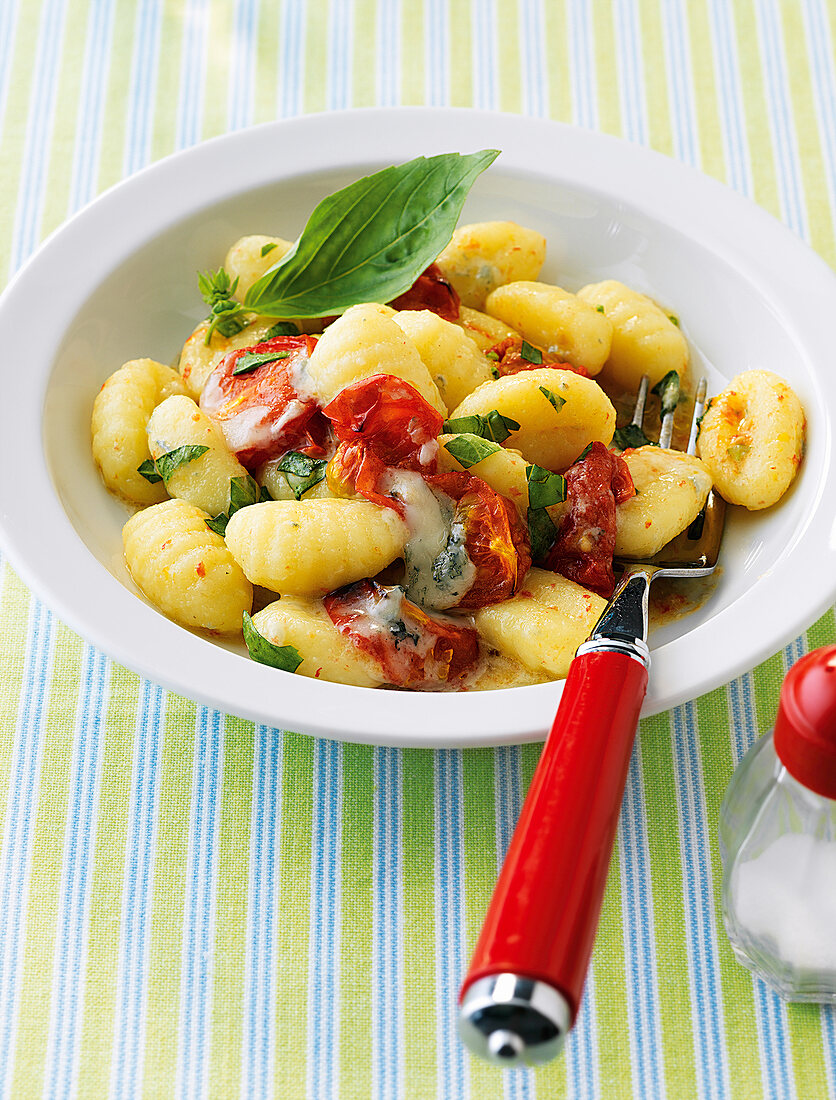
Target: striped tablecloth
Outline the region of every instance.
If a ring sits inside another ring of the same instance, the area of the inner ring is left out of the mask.
[[[772,721],[783,671],[807,648],[835,640],[832,610],[791,646],[731,685],[645,723],[635,752],[583,1011],[562,1059],[542,1070],[499,1071],[469,1058],[453,1034],[456,991],[539,748],[440,752],[347,746],[253,725],[197,706],[119,668],[60,624],[0,558],[0,1088],[4,1097],[77,1097],[478,1098],[833,1097],[836,1093],[836,1012],[783,1004],[736,964],[721,928],[716,828],[721,795],[742,752]],[[627,137],[697,166],[764,205],[832,263],[836,257],[836,2],[832,0],[260,0],[0,0],[0,272],[13,274],[46,234],[103,189],[156,158],[227,130],[283,116],[354,106],[409,104],[472,106],[547,116]],[[2,401],[13,401],[17,364],[3,363]],[[25,471],[2,471],[25,491]]]

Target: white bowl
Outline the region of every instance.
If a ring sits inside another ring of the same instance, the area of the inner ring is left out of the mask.
[[[561,693],[560,683],[494,692],[449,695],[366,690],[293,676],[252,662],[235,645],[222,645],[174,625],[139,598],[122,562],[120,529],[127,513],[103,488],[90,456],[89,426],[92,401],[103,380],[125,360],[143,356],[170,362],[205,309],[197,293],[196,271],[220,265],[228,245],[243,233],[297,235],[317,200],[361,175],[421,154],[499,147],[503,154],[477,182],[465,206],[464,220],[511,219],[542,231],[550,244],[544,278],[570,288],[611,276],[651,294],[677,313],[697,359],[707,365],[715,388],[744,368],[774,369],[794,386],[808,412],[808,448],[798,481],[781,505],[762,515],[732,515],[722,554],[722,573],[712,598],[695,614],[665,627],[651,639],[653,655],[645,715],[669,708],[728,681],[782,647],[824,611],[836,595],[836,550],[833,431],[836,390],[832,343],[836,280],[826,265],[779,223],[739,195],[661,155],[609,137],[540,120],[462,110],[407,109],[314,115],[227,135],[161,161],[109,191],[54,234],[8,288],[0,303],[5,346],[0,424],[0,535],[15,569],[69,626],[130,669],[200,702],[265,724],[347,740],[406,745],[482,745],[543,739]]]

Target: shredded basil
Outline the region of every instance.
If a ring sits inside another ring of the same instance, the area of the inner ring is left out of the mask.
[[[485,414],[476,414],[444,421],[442,428],[442,434],[471,434],[501,444],[512,432],[520,429],[520,424],[511,418],[505,416],[495,409]]]
[[[292,321],[280,321],[275,324],[264,334],[263,339],[268,340],[281,336],[298,336],[300,333],[299,327]]]
[[[235,376],[249,373],[261,366],[275,361],[284,360],[290,357],[291,352],[286,350],[258,353],[254,352],[246,352],[237,360],[236,365],[232,372]]]
[[[146,459],[137,469],[138,473],[149,482],[153,484],[161,482],[162,478],[157,470],[153,459]]]
[[[247,308],[272,317],[315,317],[341,313],[357,302],[388,302],[406,291],[449,242],[466,197],[476,178],[494,161],[500,151],[489,149],[467,155],[448,153],[428,158],[420,157],[400,165],[392,166],[356,181],[319,202],[294,246],[248,290],[244,300]]]
[[[213,518],[208,518],[204,521],[209,529],[223,537],[225,536],[229,518],[224,512]]]
[[[543,362],[543,356],[540,350],[525,340],[523,340],[520,351],[521,358],[535,365],[541,365]]]
[[[680,382],[678,372],[671,370],[653,387],[652,392],[660,397],[662,417],[675,410],[679,402],[680,388]]]
[[[560,503],[566,499],[566,482],[565,477],[533,463],[525,468],[529,495],[529,507],[533,509],[542,509]]]
[[[680,323],[678,317],[674,315],[668,315],[668,318],[675,326],[679,327]]]
[[[540,391],[549,401],[557,413],[560,412],[561,408],[565,405],[566,400],[545,386],[538,386]]]
[[[263,485],[260,488],[259,499],[259,503],[269,502],[274,499],[267,486]]]
[[[277,470],[282,472],[294,494],[296,500],[300,500],[304,493],[324,479],[328,460],[312,458],[299,452],[291,451],[283,455],[277,466]]]
[[[302,662],[302,657],[294,646],[277,646],[261,635],[255,626],[250,615],[244,611],[243,616],[243,635],[251,658],[260,663],[291,673],[295,672]]]
[[[658,446],[658,444],[650,440],[639,426],[631,423],[615,431],[612,443],[620,450],[624,450],[649,445]],[[584,457],[585,453],[580,457]]]
[[[467,469],[500,450],[500,445],[471,433],[463,433],[456,436],[444,444],[445,448],[460,464],[463,468]]]
[[[490,368],[493,379],[496,380],[501,378],[500,371],[494,366]]]
[[[147,460],[138,468],[138,472],[150,482],[162,480],[167,484],[174,473],[182,466],[199,457],[209,450],[206,445],[185,445],[161,455],[154,460]],[[151,466],[156,470],[158,477],[151,476]]]
[[[596,311],[602,314],[604,314],[605,310],[604,306],[600,304],[596,306]]]
[[[278,246],[275,242],[268,242],[261,247],[260,253],[261,257],[265,257]]]
[[[256,503],[259,497],[259,486],[251,475],[245,475],[230,478],[230,504],[228,513],[230,517],[238,510]]]
[[[538,562],[544,559],[555,540],[557,529],[548,512],[543,508],[529,508],[527,512],[527,519],[532,560]]]

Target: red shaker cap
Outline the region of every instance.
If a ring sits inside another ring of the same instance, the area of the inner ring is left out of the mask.
[[[789,671],[782,686],[774,731],[774,746],[778,757],[794,778],[815,793],[836,800],[836,645],[816,649],[796,662]]]

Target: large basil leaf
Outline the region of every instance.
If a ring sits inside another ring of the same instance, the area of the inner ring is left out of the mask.
[[[266,316],[311,317],[335,315],[360,302],[388,302],[408,289],[450,240],[465,199],[475,179],[498,156],[499,150],[485,150],[471,154],[448,153],[428,158],[421,157],[367,176],[324,199],[314,210],[302,234],[288,253],[250,287],[245,299],[246,307]]]

